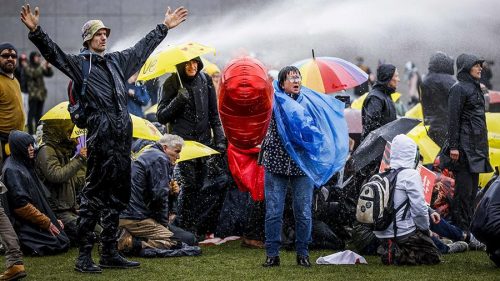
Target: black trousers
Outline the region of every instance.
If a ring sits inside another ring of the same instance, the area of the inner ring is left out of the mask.
[[[470,173],[467,161],[460,161],[458,168],[454,171],[455,175],[455,184],[454,197],[451,203],[451,210],[450,208],[453,224],[467,232],[470,228],[470,225],[474,210],[474,201],[478,191],[479,175],[478,173]]]
[[[39,121],[42,116],[44,104],[44,103],[43,99],[42,101],[35,99],[29,99],[29,107],[27,124],[28,126],[29,134],[34,135],[36,132],[36,128]]]

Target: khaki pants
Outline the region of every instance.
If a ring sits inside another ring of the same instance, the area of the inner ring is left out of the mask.
[[[22,257],[22,253],[20,249],[19,242],[18,238],[7,215],[6,215],[2,206],[0,206],[0,236],[3,243],[6,249],[5,257],[6,259],[6,267],[9,268],[15,264],[22,264],[23,262]]]
[[[158,223],[153,219],[138,220],[120,219],[119,226],[127,230],[132,236],[138,238],[146,240],[142,242],[142,248],[147,248],[170,249],[174,245],[176,245],[176,242],[172,241],[171,238],[173,234],[168,228]]]

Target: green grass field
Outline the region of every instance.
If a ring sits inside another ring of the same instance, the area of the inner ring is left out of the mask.
[[[468,252],[443,256],[443,262],[435,266],[423,266],[407,267],[383,266],[377,256],[367,256],[368,265],[343,266],[325,265],[314,265],[309,269],[295,266],[295,253],[283,251],[281,255],[281,266],[277,268],[262,268],[261,264],[266,256],[264,250],[248,249],[240,247],[239,241],[234,241],[224,245],[203,247],[203,254],[198,257],[168,258],[156,259],[135,259],[142,263],[140,269],[122,270],[106,270],[101,274],[90,275],[78,273],[73,270],[74,261],[78,251],[74,247],[66,254],[50,257],[26,257],[25,262],[28,275],[27,280],[132,280],[136,281],[147,280],[285,280],[410,280],[479,280],[483,281],[492,280],[500,280],[500,269],[495,267],[489,260],[484,252]],[[311,261],[315,261],[319,256],[331,254],[331,251],[311,251]],[[94,254],[94,261],[99,258]]]

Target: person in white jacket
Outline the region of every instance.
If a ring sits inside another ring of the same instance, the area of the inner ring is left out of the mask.
[[[422,182],[419,172],[415,169],[418,163],[418,152],[416,143],[411,139],[405,135],[398,135],[393,140],[391,146],[391,154],[390,165],[392,169],[404,168],[397,176],[394,194],[394,209],[403,206],[396,214],[396,229],[392,223],[386,230],[380,231],[374,231],[374,233],[381,241],[384,252],[382,256],[382,262],[385,264],[410,264],[414,265],[421,264],[436,264],[440,262],[439,252],[432,240],[430,236],[430,226],[428,208],[425,202],[424,198]]]

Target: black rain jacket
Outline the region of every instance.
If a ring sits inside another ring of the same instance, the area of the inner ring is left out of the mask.
[[[382,84],[377,82],[369,93],[364,101],[362,109],[362,123],[363,127],[362,138],[363,139],[372,131],[392,121],[396,120],[397,116],[396,109],[394,102],[392,101],[391,94],[395,92],[395,89],[389,87],[385,84]]]
[[[88,135],[87,140],[88,154],[86,183],[81,198],[81,204],[92,210],[100,210],[105,207],[120,210],[126,209],[130,196],[130,185],[131,165],[130,154],[132,138],[132,124],[127,107],[127,99],[126,80],[139,70],[148,57],[167,35],[168,28],[164,24],[160,24],[132,47],[123,51],[108,53],[103,56],[95,54],[91,55],[91,67],[86,94],[82,99],[88,119],[87,124]],[[82,84],[82,67],[83,57],[79,55],[70,55],[63,52],[39,26],[35,31],[29,33],[29,37],[44,57],[48,61],[75,82],[75,89],[80,89]]]
[[[489,161],[489,149],[485,111],[485,100],[484,95],[480,88],[479,81],[474,79],[470,74],[470,70],[476,63],[480,61],[476,56],[465,54],[457,57],[457,67],[460,71],[457,75],[458,82],[451,87],[448,100],[449,116],[449,128],[448,133],[449,149],[460,149],[460,157],[466,157],[470,173],[487,173],[493,171]]]
[[[425,124],[430,126],[428,134],[432,138],[441,148],[446,140],[448,121],[448,97],[450,89],[456,81],[453,76],[454,72],[453,59],[445,54],[440,52],[439,52],[430,57],[428,72],[421,84],[421,101]]]
[[[35,143],[34,137],[24,132],[18,131],[12,131],[9,137],[9,143],[11,150],[11,157],[8,158],[2,170],[4,183],[8,189],[7,195],[2,204],[5,208],[5,210],[10,219],[18,237],[22,248],[25,253],[43,256],[55,254],[67,251],[70,244],[69,238],[60,226],[55,215],[51,209],[47,200],[50,194],[36,174],[34,164],[34,159],[30,159],[28,153],[28,146]],[[24,207],[28,204],[31,204],[42,213],[47,216],[50,220],[60,231],[60,235],[54,236],[47,230],[39,228],[39,226],[19,218],[14,214],[14,210]]]
[[[203,64],[198,56],[197,58],[198,64],[198,72],[193,78],[189,77],[185,74],[185,66],[186,62],[177,65],[177,69],[182,81],[182,85],[186,88],[189,94],[189,100],[184,100],[178,96],[178,92],[180,85],[178,75],[174,74],[167,79],[163,86],[163,94],[158,106],[157,117],[161,124],[171,123],[172,133],[180,136],[185,140],[193,140],[211,146],[218,148],[225,148],[225,139],[217,107],[217,98],[212,80],[208,75],[201,71]],[[212,143],[212,130],[214,139]]]
[[[168,201],[170,189],[170,185],[173,169],[168,156],[164,153],[161,145],[156,143],[144,151],[132,164],[132,185],[131,198],[128,207],[121,214],[119,218],[135,220],[143,220],[151,218],[164,226],[168,226],[168,222],[169,206]]]

